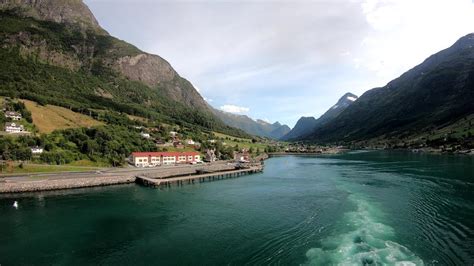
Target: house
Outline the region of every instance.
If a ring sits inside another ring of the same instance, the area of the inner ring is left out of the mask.
[[[234,152],[234,160],[240,162],[250,162],[250,155],[248,151],[244,149],[242,151],[238,152]]]
[[[216,161],[216,159],[215,150],[213,149],[207,149],[206,152],[205,161],[208,162],[212,162]]]
[[[9,133],[20,133],[25,131],[24,128],[24,126],[13,122],[6,122],[5,125],[5,131]]]
[[[36,146],[34,147],[32,147],[30,148],[33,155],[42,154],[43,152],[43,148]]]
[[[141,132],[140,135],[144,138],[149,139],[151,137],[149,133],[147,133]]]
[[[175,138],[176,137],[178,133],[174,131],[170,131],[169,134],[172,138]]]
[[[131,162],[134,166],[139,167],[155,167],[161,165],[170,165],[178,163],[196,163],[201,161],[201,155],[197,152],[133,152],[131,156]]]
[[[6,111],[5,113],[5,117],[7,118],[11,118],[11,119],[16,121],[21,120],[22,116],[20,113],[12,111]]]
[[[178,149],[183,149],[185,148],[183,144],[179,141],[174,141],[173,144],[174,147]]]
[[[188,139],[184,142],[188,145],[195,145],[195,143],[192,139]]]

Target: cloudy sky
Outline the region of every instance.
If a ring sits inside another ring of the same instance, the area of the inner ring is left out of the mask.
[[[180,75],[190,80],[211,105],[217,108],[271,121],[279,121],[292,127],[300,116],[318,116],[334,104],[346,91],[360,95],[369,89],[384,85],[437,51],[448,47],[459,38],[474,31],[474,0],[259,0],[85,0],[103,27],[113,35],[129,42],[147,52],[160,55],[170,62]]]

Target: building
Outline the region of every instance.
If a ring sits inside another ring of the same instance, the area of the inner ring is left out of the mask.
[[[31,151],[33,155],[42,154],[43,152],[43,148],[36,146],[35,147],[31,147]]]
[[[131,162],[134,166],[139,167],[155,167],[161,165],[170,165],[178,163],[196,163],[201,161],[201,155],[197,152],[133,152],[131,156]]]
[[[244,149],[242,151],[238,152],[234,152],[234,160],[240,162],[250,162],[250,155],[248,151]]]
[[[188,145],[195,145],[195,143],[192,139],[188,139],[184,142]]]
[[[140,134],[143,138],[148,139],[151,137],[149,133],[147,133],[141,132]]]
[[[11,118],[11,119],[16,121],[21,120],[22,116],[20,113],[12,111],[6,111],[5,113],[5,117],[7,118]]]
[[[13,122],[8,122],[6,123],[5,124],[5,131],[9,133],[21,133],[25,131],[24,128],[24,126]]]
[[[186,147],[179,141],[174,141],[173,144],[174,147],[178,149],[183,149]]]

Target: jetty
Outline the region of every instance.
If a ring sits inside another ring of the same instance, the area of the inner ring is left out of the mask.
[[[61,173],[50,173],[27,174],[20,176],[15,176],[0,178],[0,194],[20,193],[82,188],[135,183],[136,184],[152,187],[170,187],[173,185],[181,186],[185,184],[192,184],[232,178],[263,171],[263,163],[251,163],[247,164],[231,163],[227,161],[204,165],[183,165],[167,166],[152,168],[135,168],[113,169],[92,172],[88,171],[81,172]]]
[[[136,176],[136,183],[146,186],[151,187],[171,187],[172,185],[181,186],[187,184],[191,184],[207,182],[224,179],[235,178],[245,175],[261,172],[263,171],[263,166],[259,164],[247,168],[208,173],[175,177],[169,178],[155,178],[149,177],[142,175]]]

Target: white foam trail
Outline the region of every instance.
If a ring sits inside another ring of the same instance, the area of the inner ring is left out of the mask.
[[[380,212],[379,210],[365,200],[355,195],[350,195],[348,199],[355,203],[357,208],[355,211],[346,213],[343,221],[349,229],[347,232],[324,239],[321,248],[313,248],[307,251],[306,255],[308,259],[307,264],[312,265],[407,265],[423,265],[423,261],[407,248],[395,242],[389,241],[395,234],[393,228],[378,222],[376,218]]]

